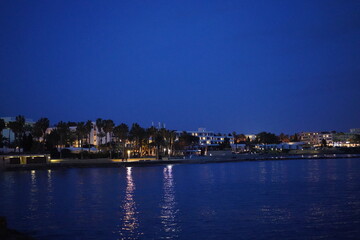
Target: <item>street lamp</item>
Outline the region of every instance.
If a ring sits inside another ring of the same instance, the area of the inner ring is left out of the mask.
[[[128,156],[128,160],[130,157],[130,155],[131,151],[129,149],[127,152]]]

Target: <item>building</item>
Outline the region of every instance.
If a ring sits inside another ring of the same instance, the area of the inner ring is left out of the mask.
[[[333,134],[334,147],[356,147],[360,146],[360,144],[357,140],[356,142],[357,137],[360,135],[360,129],[358,128],[353,128],[355,129],[350,129],[350,131],[346,133],[341,132]]]
[[[199,137],[199,145],[202,146],[218,146],[225,142],[226,137],[228,140],[229,138],[229,142],[231,145],[234,144],[234,138],[232,135],[228,134],[216,134],[212,131],[207,131],[206,128],[198,128],[198,130],[196,131],[186,131],[187,133],[192,135],[193,136]],[[176,134],[177,134],[177,138],[184,132],[182,131],[177,131]]]
[[[89,144],[94,146],[98,146],[102,144],[105,144],[112,141],[112,137],[110,133],[105,134],[105,133],[100,134],[104,137],[101,137],[98,130],[98,129],[95,122],[92,122],[92,128],[90,133],[90,137]],[[79,141],[76,139],[74,142],[73,147],[81,147],[81,144],[85,144],[85,142],[82,143],[81,140]],[[46,134],[50,134],[56,127],[50,127],[46,130]],[[69,128],[72,133],[75,133],[77,127],[75,126],[70,126]],[[84,137],[87,138],[88,138],[88,136]]]
[[[4,130],[3,128],[2,135],[5,139],[6,138],[5,142],[10,143],[14,142],[15,138],[15,135],[13,131],[9,128],[5,128]],[[16,121],[16,117],[1,117],[0,119],[3,119],[5,121],[5,125],[9,124],[7,123]],[[25,126],[28,125],[32,126],[33,125],[36,123],[31,119],[27,118],[25,118]]]
[[[238,144],[236,143],[232,145],[231,144],[232,152],[237,153],[242,153],[247,152],[249,151],[249,147],[245,144]]]
[[[326,145],[329,146],[333,146],[333,133],[329,132],[320,132],[318,135],[318,145],[321,145],[324,139],[326,141]]]
[[[354,129],[350,129],[350,133],[353,134],[360,134],[360,128],[352,128]]]
[[[299,133],[300,140],[306,144],[309,145],[316,145],[318,143],[317,138],[317,133],[315,132],[303,132]]]
[[[277,151],[282,150],[302,150],[303,148],[304,142],[288,142],[288,143],[270,144],[257,144],[256,147],[257,149],[264,150],[273,150]]]
[[[333,146],[333,133],[329,132],[300,132],[299,135],[301,141],[308,145],[316,146],[320,146],[322,144],[323,140],[325,140],[327,145],[329,146]]]
[[[254,134],[247,134],[245,135],[246,139],[249,139],[251,141],[255,141],[256,139],[256,135]]]

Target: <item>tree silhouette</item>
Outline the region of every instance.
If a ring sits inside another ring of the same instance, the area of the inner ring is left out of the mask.
[[[61,121],[56,125],[57,133],[59,134],[60,142],[60,158],[62,158],[62,148],[68,140],[70,135],[70,129],[68,123],[66,123],[62,121]]]
[[[9,128],[14,132],[15,136],[15,145],[19,147],[18,150],[20,153],[20,149],[22,144],[22,138],[25,131],[25,117],[21,115],[17,116],[15,121],[11,122],[8,123]]]
[[[125,145],[129,135],[129,130],[128,126],[124,123],[121,123],[121,124],[115,127],[113,131],[115,137],[117,138],[118,142],[121,142],[122,148],[122,157],[123,161],[126,157],[125,154],[126,154],[125,147]]]
[[[84,138],[87,134],[86,126],[84,122],[78,122],[76,127],[76,131],[75,132],[78,138],[79,144],[80,142],[81,150],[81,159],[83,159],[83,140]]]

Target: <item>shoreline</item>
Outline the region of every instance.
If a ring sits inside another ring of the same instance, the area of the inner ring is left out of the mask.
[[[4,166],[0,171],[35,170],[51,170],[56,169],[79,168],[93,168],[100,167],[104,168],[109,167],[125,167],[148,166],[154,166],[174,164],[198,164],[217,163],[238,162],[261,161],[297,160],[328,159],[355,158],[360,158],[360,154],[316,154],[312,155],[289,155],[285,156],[267,155],[239,155],[219,156],[213,157],[209,156],[180,159],[152,160],[147,159],[133,160],[123,162],[119,160],[113,159],[71,159],[53,160],[54,161],[59,161],[46,164],[11,165]]]

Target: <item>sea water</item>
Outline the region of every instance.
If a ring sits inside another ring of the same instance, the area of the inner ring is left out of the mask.
[[[360,237],[360,159],[330,159],[263,161],[199,164],[188,164],[109,168],[78,168],[51,170],[14,171],[0,172],[0,215],[5,216],[10,227],[40,239],[354,239]]]

